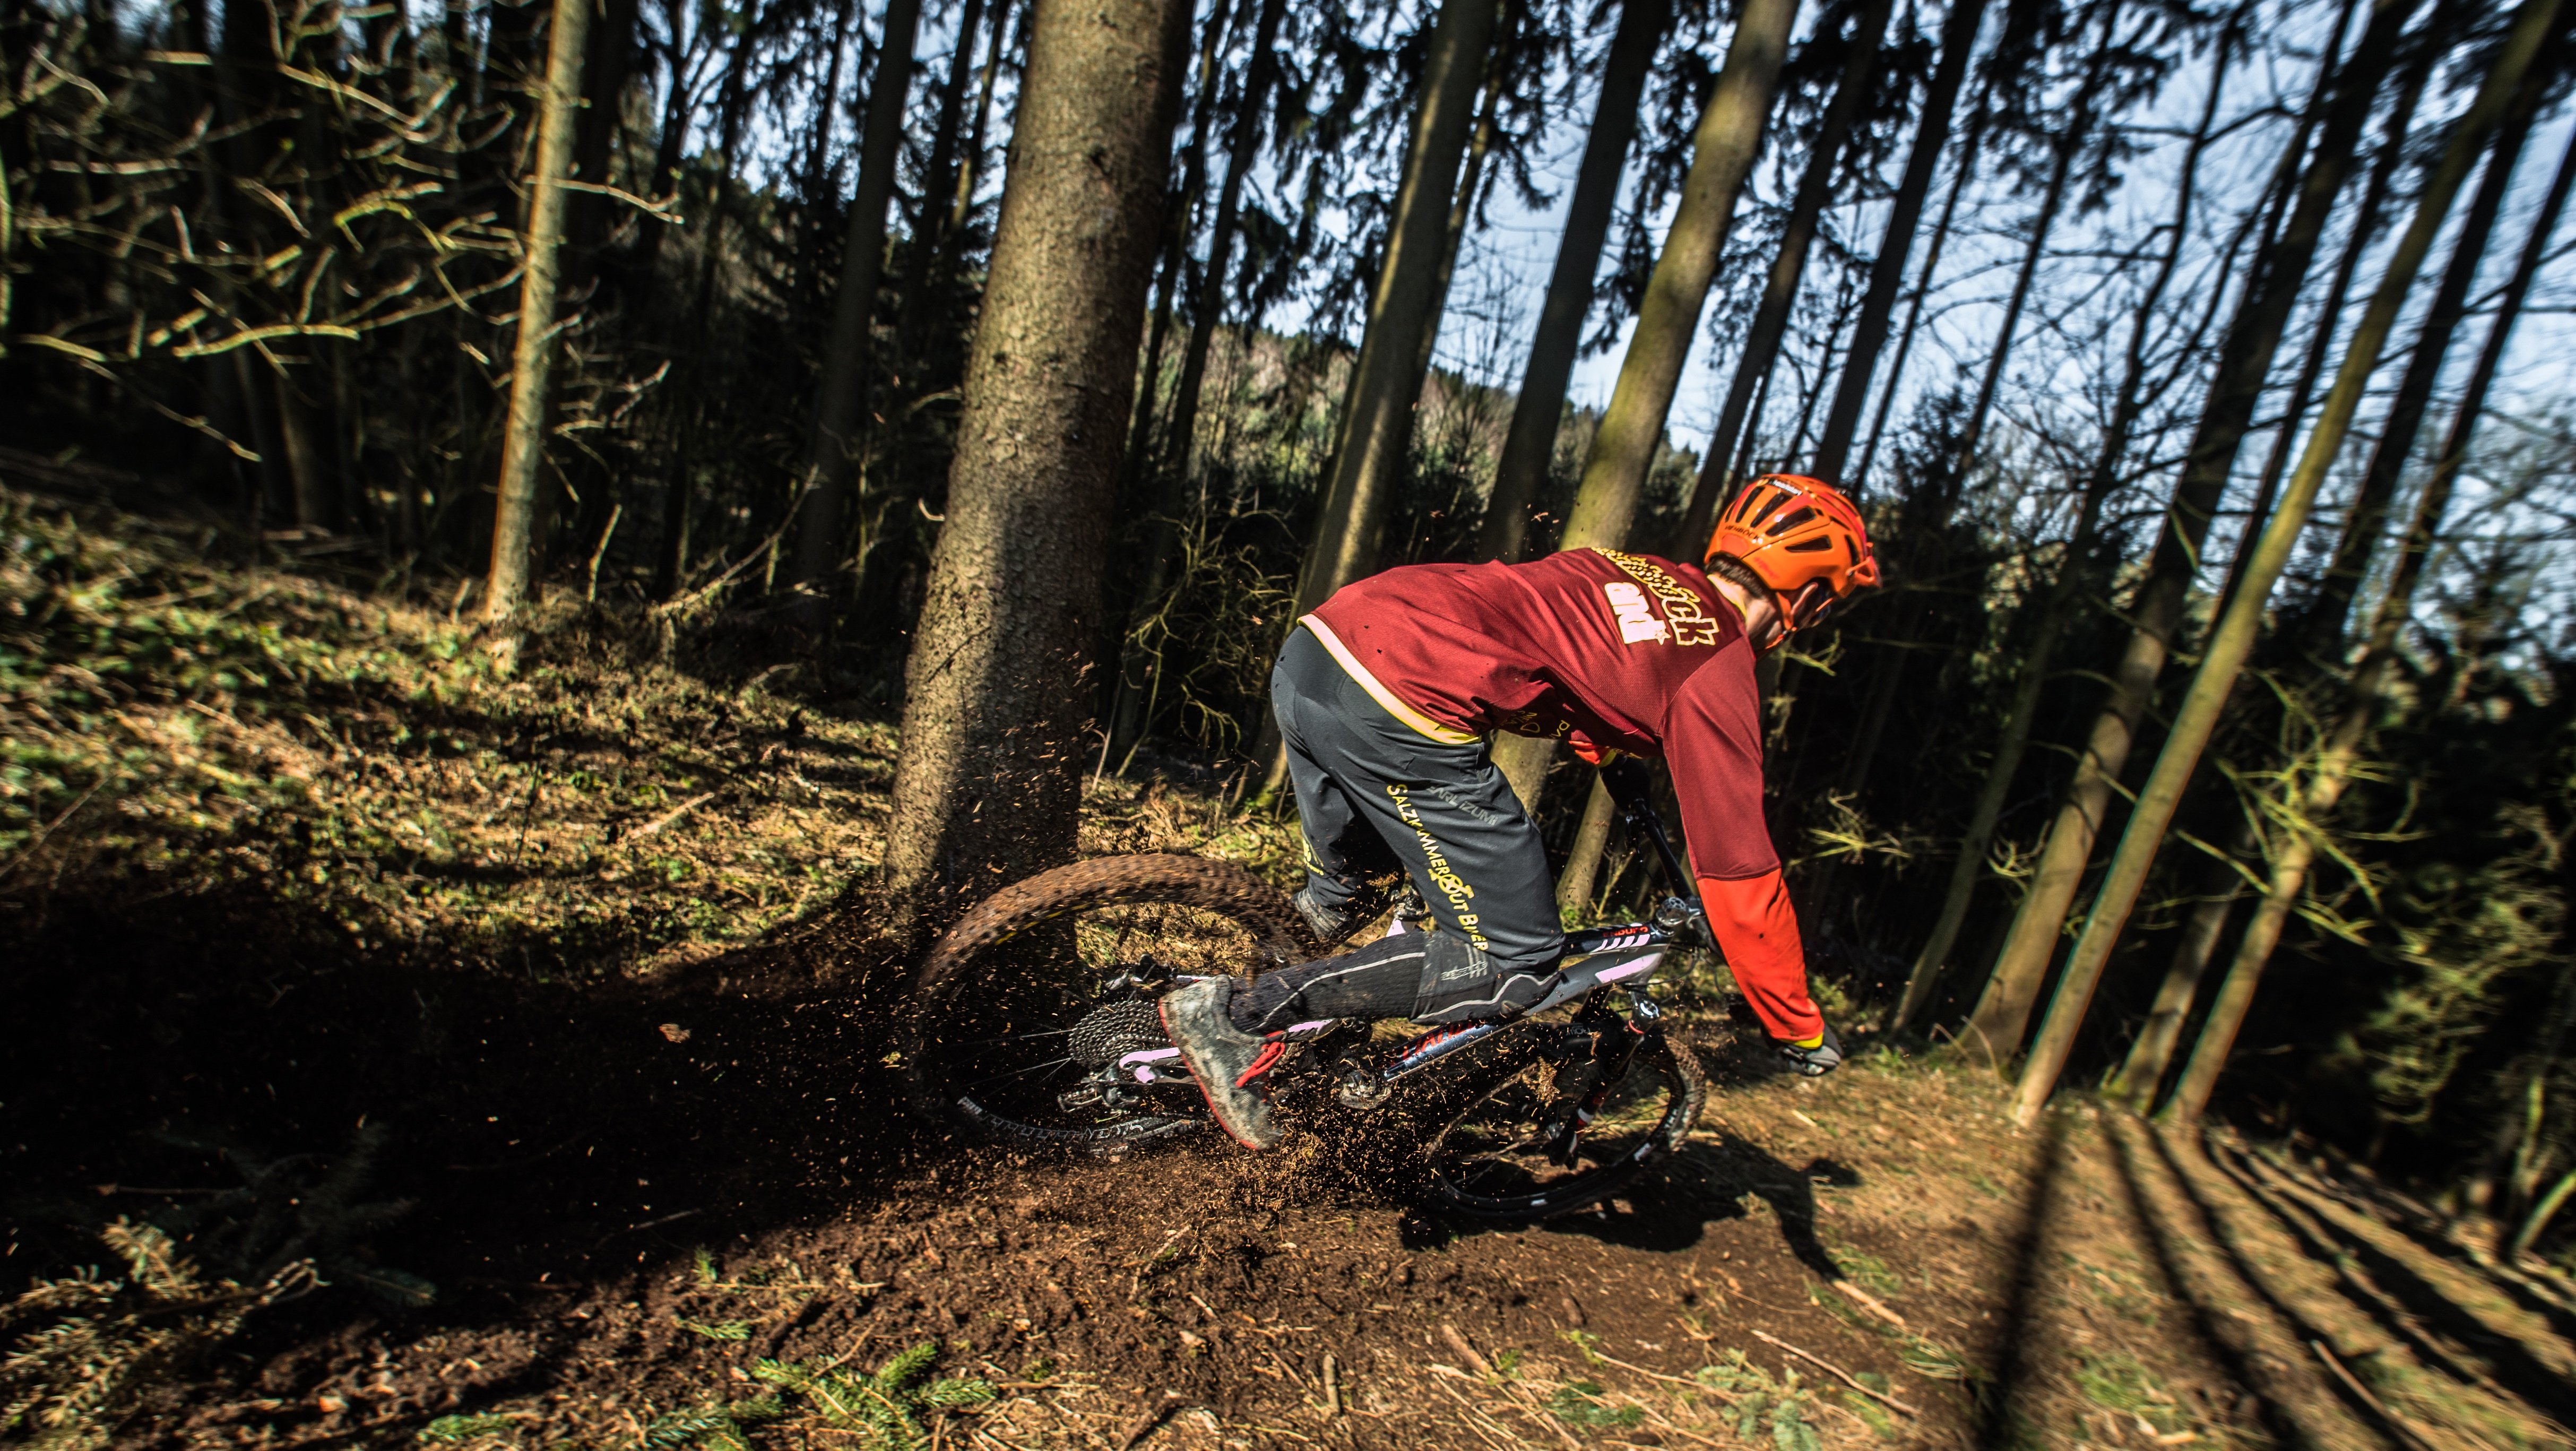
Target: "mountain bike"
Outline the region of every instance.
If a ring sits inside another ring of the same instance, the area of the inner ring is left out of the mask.
[[[1159,996],[1206,975],[1251,975],[1322,954],[1286,895],[1233,864],[1177,854],[1094,858],[1009,885],[972,909],[934,947],[915,978],[917,1013],[902,1059],[915,1108],[982,1138],[1018,1148],[1117,1156],[1212,1129],[1204,1099],[1160,1025]],[[1271,1083],[1283,1119],[1337,1143],[1372,1146],[1373,1175],[1428,1210],[1476,1220],[1520,1223],[1585,1209],[1615,1195],[1682,1142],[1702,1111],[1706,1082],[1691,1051],[1668,1040],[1651,982],[1672,949],[1711,941],[1698,900],[1675,893],[1645,921],[1573,932],[1552,990],[1517,1015],[1433,1028],[1323,1020],[1293,1025]],[[1604,772],[1630,828],[1646,837],[1671,884],[1690,883],[1637,771]]]

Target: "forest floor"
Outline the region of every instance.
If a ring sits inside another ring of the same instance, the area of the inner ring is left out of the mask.
[[[511,677],[493,673],[465,627],[401,582],[333,576],[330,545],[285,544],[254,564],[212,526],[0,491],[0,935],[13,1044],[0,1069],[0,1297],[1,1335],[0,1404],[129,1446],[866,1446],[899,1406],[933,1447],[2254,1446],[2492,1448],[2576,1445],[2576,1286],[2542,1266],[2505,1267],[2400,1193],[2294,1146],[2169,1133],[2078,1099],[2024,1133],[1987,1068],[1871,1048],[1819,1083],[1782,1076],[1737,1037],[1716,994],[1681,1019],[1714,1082],[1709,1111],[1682,1153],[1603,1210],[1510,1232],[1426,1222],[1301,1146],[1258,1158],[1205,1142],[1114,1163],[1041,1163],[949,1144],[901,1116],[877,1030],[904,959],[845,888],[876,856],[895,735],[799,666],[731,662],[722,616],[614,617],[571,600]],[[1205,851],[1277,874],[1293,862],[1287,828],[1232,810],[1225,778],[1173,761],[1092,784],[1084,849]],[[192,1268],[119,1269],[98,1237],[119,1221],[163,1228]],[[59,1288],[83,1264],[123,1290]]]

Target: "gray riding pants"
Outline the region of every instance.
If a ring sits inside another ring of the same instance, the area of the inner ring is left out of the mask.
[[[1307,1017],[1405,1016],[1433,1024],[1487,1017],[1525,1006],[1543,995],[1563,954],[1564,941],[1541,837],[1481,741],[1457,744],[1432,739],[1395,718],[1351,677],[1309,630],[1291,633],[1273,669],[1271,698],[1300,812],[1310,896],[1327,910],[1347,905],[1390,866],[1400,865],[1431,911],[1434,933],[1405,936],[1265,976],[1236,1001],[1267,1030]]]

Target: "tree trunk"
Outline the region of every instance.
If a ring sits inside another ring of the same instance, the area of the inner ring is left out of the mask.
[[[685,60],[690,45],[686,24],[691,8],[684,4],[671,7],[670,64],[651,174],[646,178],[644,190],[649,194],[676,187],[689,128],[688,119],[694,98],[688,87]],[[661,214],[647,212],[640,218],[635,246],[624,268],[628,287],[641,292],[651,289],[661,247],[670,225]],[[461,6],[450,11],[460,14]]]
[[[1894,196],[1831,409],[1811,465],[1817,476],[1832,481],[1842,473],[1886,336],[1929,188],[1949,137],[1958,94],[1965,78],[1988,0],[1953,0],[1941,34],[1941,57],[1925,93],[1921,115],[1905,171]]]
[[[282,440],[292,482],[296,520],[300,529],[309,534],[330,535],[341,526],[339,470],[332,442],[332,414],[327,403],[309,394],[289,369],[271,368]],[[313,363],[319,365],[322,339],[306,339],[306,349]]]
[[[1567,219],[1480,530],[1477,554],[1487,559],[1516,563],[1525,544],[1529,511],[1543,490],[1553,459],[1572,369],[1578,356],[1601,253],[1615,209],[1618,185],[1637,127],[1644,79],[1670,18],[1670,0],[1626,0],[1605,60],[1596,112],[1569,203]]]
[[[2040,850],[2032,879],[1968,1026],[1999,1060],[2016,1054],[2066,917],[2184,609],[2200,551],[2298,293],[2415,0],[2375,0],[2372,19],[2342,74],[2290,222],[2267,255],[2259,256],[2221,350],[2213,380],[2144,579],[2131,600],[2132,632],[2114,673],[2110,693],[2088,732],[2087,746]]]
[[[980,80],[974,118],[958,168],[954,198],[925,291],[935,297],[944,297],[963,255],[974,193],[979,181],[997,79],[1014,10],[1011,0],[996,0],[991,35]],[[1020,10],[1023,31],[1025,27],[1025,9]]]
[[[2049,237],[2063,203],[2075,160],[2083,147],[2092,125],[2094,101],[2107,77],[2121,5],[2118,0],[2109,0],[2104,9],[2102,36],[2072,107],[2071,115],[2052,146],[2051,169],[2015,281],[1952,468],[1953,479],[1963,482],[1973,469],[2014,338]]]
[[[2275,515],[2261,537],[2240,593],[2214,631],[2150,777],[2140,794],[2031,1053],[2017,1093],[2016,1116],[2025,1126],[2034,1121],[2053,1088],[2100,977],[2258,630],[2264,606],[2306,522],[2315,497],[2349,430],[2400,310],[2467,174],[2507,111],[2557,17],[2560,0],[2525,0],[2508,38],[2420,195],[2415,216],[2388,262]],[[2311,833],[2296,833],[2275,870],[2274,889],[2247,932],[2238,960],[2269,952],[2259,933],[2265,912],[2288,909],[2279,892],[2284,869],[2315,848]],[[2359,730],[2346,742],[2341,728],[2318,773],[2319,784],[2336,774],[2335,754],[2358,749]],[[2236,987],[2222,987],[2222,1004]]]
[[[808,630],[821,631],[830,620],[853,466],[868,423],[870,355],[875,309],[887,246],[887,217],[895,186],[921,0],[888,0],[861,146],[860,165],[849,210],[846,248],[817,390],[817,405],[804,466],[792,579],[800,595],[795,613]]]
[[[2094,103],[2107,76],[2121,4],[2113,0],[2104,6],[2101,37],[2066,122],[2055,143],[2049,175],[1977,395],[1947,477],[1923,523],[1922,533],[1938,551],[1963,485],[1975,462],[2019,323],[2065,196],[2075,161],[2091,129]],[[1882,650],[1862,715],[1863,727],[1843,766],[1838,789],[1856,794],[1865,784],[1913,653],[1911,642],[1916,619],[1896,622],[1897,639]],[[1816,898],[1829,898],[1835,862],[1828,862],[1815,887]],[[2112,435],[2124,452],[2128,425],[2115,420]],[[2124,382],[2124,405],[2135,394],[2135,376]],[[2197,163],[2197,144],[2190,156]]]
[[[2385,138],[2368,178],[2352,232],[2324,294],[2308,348],[2283,409],[2283,415],[2250,504],[2241,538],[2248,541],[2259,537],[2300,434],[2300,427],[2327,359],[2362,256],[2375,241],[2395,170],[2402,159],[2414,109],[2441,46],[2427,41],[2406,68],[2386,124]],[[2222,615],[2237,591],[2252,550],[2242,546],[2235,551],[2212,618]]]
[[[1769,373],[1777,357],[1802,278],[1807,255],[1827,204],[1851,125],[1868,93],[1892,5],[1889,0],[1871,0],[1856,19],[1847,62],[1820,124],[1790,209],[1787,229],[1767,275],[1765,289],[1755,311],[1698,478],[1689,496],[1675,550],[1696,549],[1708,539],[1715,511],[1732,486],[1730,465],[1756,384]]]
[[[1142,382],[1137,389],[1122,471],[1122,505],[1147,486],[1154,419],[1160,394],[1161,364],[1181,280],[1189,272],[1197,211],[1204,194],[1206,158],[1216,99],[1222,83],[1225,40],[1235,0],[1217,0],[1210,8],[1200,45],[1189,139],[1184,149],[1182,178],[1167,197],[1157,282],[1141,364]]]
[[[981,20],[982,0],[964,0],[934,127],[932,151],[926,166],[915,226],[911,230],[901,282],[904,297],[896,331],[901,366],[909,376],[920,349],[919,334],[937,301],[923,284],[936,256],[950,213],[948,200],[953,191],[968,89],[974,78],[973,42]]]
[[[535,546],[544,510],[540,479],[557,343],[557,304],[568,189],[561,184],[571,167],[581,95],[581,78],[592,8],[591,0],[554,0],[531,195],[511,384],[483,614],[492,623],[509,621],[531,590]]]
[[[840,98],[844,56],[857,0],[840,0],[835,13],[831,51],[809,132],[802,185],[804,212],[794,259],[796,270],[795,294],[811,309],[822,299],[823,233],[831,204],[838,203],[837,178],[828,165],[835,122],[841,110]]]
[[[1988,117],[1987,107],[1994,80],[1991,72],[1981,82],[1968,130],[1963,136],[1958,168],[1930,243],[1924,265],[1908,305],[1907,314],[1872,421],[1870,435],[1859,464],[1849,475],[1858,484],[1870,478],[1877,452],[1899,387],[1960,201],[1975,176]],[[1761,410],[1757,400],[1755,417]]]
[[[1187,54],[1189,7],[1183,0],[1039,0],[982,315],[968,374],[941,530],[908,667],[903,739],[885,860],[887,885],[908,901],[927,888],[950,889],[946,907],[1073,854],[1082,773],[1089,652],[1096,638],[1119,464]]]
[[[2183,1121],[2196,1120],[2204,1111],[2290,912],[2304,889],[2324,818],[2340,798],[2379,702],[2380,691],[2479,419],[2518,317],[2576,178],[2576,142],[2571,142],[2527,238],[2440,454],[2419,499],[2350,685],[2345,709],[2298,802],[2301,825],[2284,848],[2175,1091],[2168,1113]],[[2491,165],[2507,173],[2505,182],[2480,188],[2482,193],[2509,185],[2510,162],[2501,143]],[[2536,70],[2524,92],[2528,100],[2543,89]],[[2516,129],[2528,130],[2528,112],[2517,118]]]
[[[1157,653],[1149,649],[1138,628],[1168,593],[1179,540],[1175,516],[1190,472],[1200,397],[1214,337],[1221,323],[1243,190],[1258,154],[1263,109],[1279,68],[1274,52],[1286,0],[1262,0],[1241,100],[1232,122],[1226,168],[1211,229],[1207,262],[1195,280],[1190,301],[1191,327],[1168,421],[1155,498],[1145,525],[1142,582],[1135,594],[1121,648],[1120,674],[1108,753],[1121,759],[1142,735]]]
[[[2176,211],[2167,229],[2168,247],[2134,313],[2121,382],[2103,443],[2089,472],[2064,557],[2040,606],[2035,629],[1996,750],[1964,834],[1934,929],[1913,965],[1893,1023],[1906,1027],[1922,1008],[1947,960],[1985,867],[1986,854],[2028,740],[2057,640],[2070,613],[2102,508],[2120,474],[2135,427],[2144,409],[2149,336],[2186,242],[2196,201],[2197,171],[2211,136],[2228,67],[2228,52],[2222,48],[2213,71],[2208,97],[2176,183]]]
[[[1646,476],[1662,440],[1665,422],[1745,180],[1760,152],[1798,0],[1747,0],[1719,79],[1694,136],[1694,154],[1676,211],[1647,286],[1611,400],[1595,435],[1559,548],[1624,548]],[[1495,739],[1494,760],[1526,801],[1534,798],[1555,742],[1506,734]],[[1567,873],[1589,875],[1589,860],[1569,860]]]
[[[2313,391],[2338,329],[2339,317],[2362,256],[2376,240],[2379,219],[2397,163],[2404,154],[2413,108],[2440,47],[2427,43],[2408,66],[2389,116],[2384,140],[2367,182],[2352,232],[2323,295],[2309,345],[2285,405],[2281,421],[2248,510],[2246,523],[2212,613],[2222,618],[2235,597],[2274,500]],[[2162,1080],[2227,921],[2244,890],[2245,880],[2235,861],[2261,844],[2250,820],[2241,825],[2229,848],[2230,860],[2213,865],[2213,879],[2193,907],[2146,1020],[2106,1091],[2144,1112]]]
[[[1424,379],[1416,367],[1423,332],[1436,327],[1440,299],[1431,295],[1445,243],[1448,219],[1500,6],[1497,0],[1444,0],[1431,40],[1401,188],[1377,278],[1361,352],[1354,369],[1314,545],[1307,555],[1295,602],[1301,616],[1372,568],[1385,510],[1405,467],[1410,418]]]
[[[2521,109],[2503,125],[2447,268],[2382,424],[2379,437],[2344,518],[2332,556],[2304,618],[2292,628],[2316,662],[2340,664],[2350,610],[2384,533],[2387,511],[2414,446],[2454,334],[2466,308],[2478,261],[2482,258],[2531,123]]]

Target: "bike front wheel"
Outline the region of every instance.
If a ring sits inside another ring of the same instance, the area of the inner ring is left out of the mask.
[[[1693,1054],[1656,1032],[1638,1044],[1564,1164],[1552,1157],[1544,1123],[1556,1099],[1552,1083],[1557,1066],[1544,1057],[1533,1057],[1481,1093],[1447,1124],[1429,1146],[1425,1208],[1483,1222],[1526,1222],[1574,1212],[1614,1196],[1681,1144],[1702,1113],[1705,1078]]]

